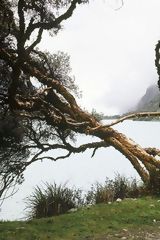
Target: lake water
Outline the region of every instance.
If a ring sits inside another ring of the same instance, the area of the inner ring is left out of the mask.
[[[104,182],[106,177],[113,178],[117,172],[124,175],[127,177],[138,177],[137,173],[133,168],[129,161],[121,154],[117,151],[110,147],[111,148],[104,148],[97,150],[95,156],[91,159],[92,151],[88,150],[82,154],[73,154],[70,158],[53,162],[47,160],[42,162],[35,163],[26,170],[25,175],[25,182],[19,187],[19,191],[12,197],[8,199],[6,199],[1,208],[0,215],[0,219],[7,220],[23,219],[26,215],[25,207],[25,203],[24,199],[32,193],[35,186],[38,185],[43,185],[46,181],[50,183],[56,182],[57,183],[63,183],[67,182],[67,186],[74,186],[86,190],[92,185],[95,181]],[[144,147],[155,147],[160,148],[160,122],[128,121],[119,124],[113,127],[131,138]],[[92,138],[87,136],[77,138],[79,145],[88,141],[96,141],[96,138]]]

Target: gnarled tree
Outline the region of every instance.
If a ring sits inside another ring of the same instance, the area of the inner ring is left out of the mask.
[[[89,148],[93,148],[93,155],[98,148],[111,146],[123,154],[131,163],[145,183],[156,189],[159,185],[159,179],[160,161],[155,157],[159,154],[159,150],[152,148],[148,148],[144,149],[132,140],[112,128],[113,125],[126,119],[151,115],[156,117],[159,113],[145,113],[133,114],[123,118],[109,125],[103,125],[96,117],[80,108],[76,101],[76,96],[78,91],[73,79],[70,75],[69,58],[66,54],[60,52],[53,55],[47,52],[42,52],[37,47],[43,36],[44,30],[51,31],[55,36],[61,28],[62,22],[71,17],[74,11],[79,4],[83,4],[89,1],[84,0],[44,0],[1,0],[0,7],[0,84],[0,109],[1,113],[0,126],[0,157],[1,165],[0,169],[1,179],[1,183],[0,195],[4,194],[7,187],[14,183],[21,182],[24,170],[33,162],[47,158],[55,161],[61,158],[67,158],[73,153],[82,152]],[[76,147],[72,143],[77,133],[99,137],[99,142],[93,142]],[[64,154],[54,158],[49,154],[50,150],[61,149]],[[37,34],[35,39],[31,36]]]

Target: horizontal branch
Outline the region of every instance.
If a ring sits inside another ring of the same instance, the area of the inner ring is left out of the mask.
[[[116,120],[111,123],[103,125],[102,124],[94,128],[89,129],[89,131],[94,131],[99,129],[102,128],[110,127],[122,122],[126,120],[138,118],[145,117],[160,117],[160,112],[140,112],[136,113],[133,113],[122,117]]]
[[[78,153],[86,151],[88,149],[94,149],[92,156],[93,157],[95,152],[98,148],[105,147],[109,147],[109,146],[105,141],[101,141],[99,142],[94,142],[80,145],[79,147],[75,147],[68,143],[64,144],[41,144],[47,147],[42,147],[38,153],[34,155],[32,159],[26,163],[25,167],[29,166],[31,164],[36,161],[47,159],[49,160],[56,161],[62,159],[67,158],[73,153]],[[43,154],[51,150],[55,150],[56,149],[68,151],[66,155],[59,155],[58,157],[44,156],[40,156]],[[34,147],[35,149],[35,144]]]
[[[138,118],[145,117],[155,117],[159,116],[160,118],[160,112],[137,112],[139,113],[134,113],[124,116],[109,124],[102,126],[105,127],[110,127],[117,124],[122,122],[126,120]]]

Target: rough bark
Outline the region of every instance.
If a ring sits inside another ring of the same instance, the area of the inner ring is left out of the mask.
[[[43,22],[43,13],[41,16],[41,20],[35,23],[32,17],[27,27],[25,23],[25,0],[19,0],[18,7],[19,26],[15,26],[15,35],[17,42],[17,48],[16,50],[9,48],[0,48],[0,59],[6,62],[12,69],[12,81],[8,88],[8,96],[10,111],[22,117],[30,119],[41,119],[46,122],[47,125],[60,130],[71,130],[76,133],[84,134],[88,135],[95,136],[102,140],[100,143],[92,143],[80,146],[79,148],[73,148],[61,135],[61,140],[63,141],[63,145],[52,144],[42,144],[36,140],[36,147],[41,150],[35,155],[31,161],[26,164],[26,167],[34,161],[42,159],[41,154],[52,149],[64,149],[69,152],[60,158],[68,157],[73,152],[82,152],[88,148],[93,148],[95,152],[100,147],[106,147],[111,146],[123,154],[131,163],[145,183],[154,182],[154,173],[160,169],[160,162],[155,156],[159,154],[159,152],[143,148],[132,140],[128,138],[123,134],[113,129],[112,126],[127,119],[131,119],[135,117],[146,116],[159,116],[159,113],[140,113],[130,115],[122,118],[109,125],[103,125],[90,114],[79,107],[75,98],[67,88],[57,79],[49,77],[47,72],[41,70],[40,66],[32,57],[33,51],[37,44],[41,41],[43,30],[46,29],[58,28],[58,25],[63,21],[67,19],[72,15],[76,5],[81,3],[84,1],[73,0],[70,5],[67,11],[50,22]],[[27,97],[20,93],[21,79],[22,74],[36,78],[40,84],[46,88],[39,94],[38,89],[34,91],[34,95],[29,93]],[[37,38],[30,46],[26,46],[26,42],[34,31],[35,29],[39,30]],[[59,159],[60,157],[53,159],[50,157],[53,161]]]
[[[67,90],[61,83],[54,79],[48,78],[37,69],[26,63],[21,66],[21,70],[26,73],[37,78],[40,82],[53,90],[55,90],[54,94],[59,93],[65,100],[65,105],[66,111],[62,111],[61,105],[54,107],[54,104],[49,104],[38,97],[32,96],[27,99],[22,96],[15,94],[14,99],[14,109],[20,111],[25,110],[26,112],[30,112],[39,111],[44,117],[47,123],[55,126],[68,128],[73,130],[73,131],[98,137],[106,142],[107,146],[111,146],[120,152],[129,160],[140,176],[145,183],[149,182],[153,171],[160,168],[160,161],[155,158],[151,152],[147,151],[140,146],[132,140],[128,138],[123,134],[119,132],[108,126],[104,126],[99,123],[93,116],[88,113],[84,111],[78,106],[74,97]],[[14,69],[12,59],[16,58],[13,54],[9,54],[6,50],[0,49],[1,58],[5,59]],[[65,112],[67,112],[67,116],[66,116]],[[47,111],[50,109],[52,111]],[[57,94],[57,98],[59,98]],[[68,118],[69,112],[70,114]]]

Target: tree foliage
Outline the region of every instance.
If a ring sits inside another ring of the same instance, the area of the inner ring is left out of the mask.
[[[60,52],[53,54],[41,51],[38,46],[43,36],[43,31],[50,31],[54,37],[61,30],[63,21],[71,17],[74,11],[79,4],[83,4],[89,2],[84,0],[49,0],[45,1],[35,0],[1,0],[0,7],[0,109],[1,113],[0,122],[0,157],[1,165],[0,169],[1,179],[1,183],[0,196],[10,186],[14,184],[19,183],[23,180],[23,171],[33,162],[47,158],[55,161],[61,159],[68,157],[73,153],[82,152],[89,148],[93,148],[93,156],[98,148],[112,146],[126,156],[140,175],[143,181],[149,183],[154,176],[153,172],[160,168],[160,162],[154,157],[159,153],[156,148],[154,152],[147,149],[143,149],[133,141],[110,127],[114,124],[103,126],[94,113],[90,114],[79,107],[76,100],[79,91],[70,72],[69,57],[66,53]],[[77,133],[95,136],[99,138],[100,142],[92,142],[76,147],[73,143]],[[60,155],[53,157],[49,153],[55,149],[59,149],[64,151],[59,151]],[[142,116],[152,114],[153,113],[146,113]]]

